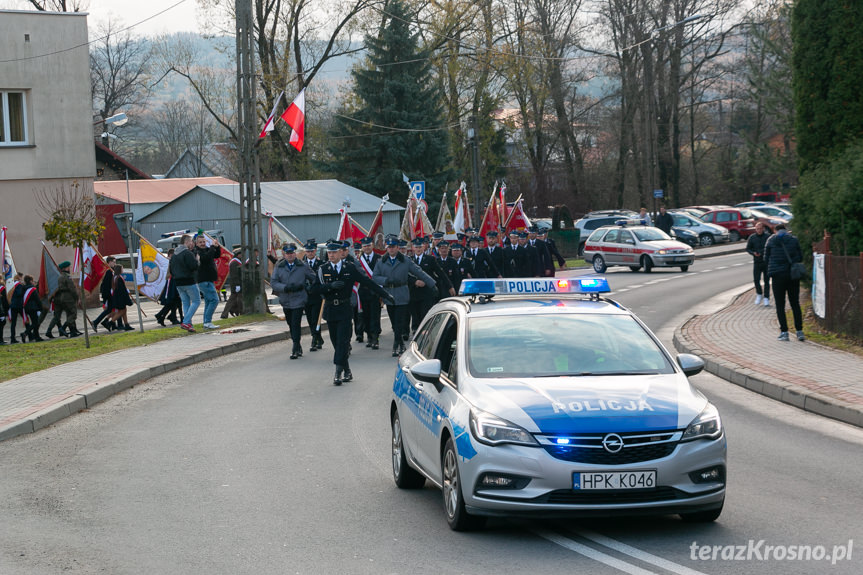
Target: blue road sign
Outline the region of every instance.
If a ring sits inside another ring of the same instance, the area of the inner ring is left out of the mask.
[[[425,181],[410,181],[409,184],[413,193],[418,200],[424,200],[425,196]]]
[[[653,192],[654,198],[662,198],[664,197],[664,193],[663,189],[655,189]]]

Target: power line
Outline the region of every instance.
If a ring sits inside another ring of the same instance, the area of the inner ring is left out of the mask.
[[[0,63],[9,63],[33,60],[67,52],[96,43],[110,37],[113,34],[118,34],[132,29],[167,12],[189,0],[179,0],[179,1],[165,9],[142,20],[119,30],[81,44],[58,50],[38,55],[19,58],[0,60]]]

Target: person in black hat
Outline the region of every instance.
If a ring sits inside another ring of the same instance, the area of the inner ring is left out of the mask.
[[[487,235],[487,246],[486,251],[488,254],[491,261],[498,273],[496,277],[503,276],[504,266],[504,257],[503,248],[498,245],[499,233],[494,230],[490,230]]]
[[[462,280],[473,277],[474,270],[471,261],[464,257],[465,247],[459,243],[453,243],[450,248],[452,255],[452,257],[458,270],[458,274],[460,278],[458,282],[453,282],[456,293],[458,293]]]
[[[449,281],[453,289],[453,293],[457,293],[462,279],[459,269],[455,261],[451,256],[449,242],[443,240],[438,243],[437,248],[438,257],[437,260],[439,265]]]
[[[497,278],[502,276],[494,263],[490,258],[487,250],[481,246],[484,241],[483,236],[474,235],[469,238],[469,244],[467,253],[465,255],[472,263],[474,270],[474,277],[479,278]]]
[[[545,242],[537,238],[539,230],[537,225],[533,225],[528,228],[528,245],[535,248],[537,256],[537,275],[540,277],[549,277],[554,275],[554,266],[550,252]]]
[[[431,250],[431,254],[437,257],[439,256],[438,252],[438,248],[439,244],[443,241],[444,237],[444,233],[440,231],[435,231],[432,235]]]
[[[284,311],[286,321],[289,326],[293,346],[290,359],[296,359],[303,356],[301,344],[301,322],[304,309],[307,302],[307,286],[312,286],[317,280],[315,273],[296,256],[296,245],[290,242],[283,247],[284,257],[274,268],[271,280],[273,294],[277,295]]]
[[[363,273],[356,269],[354,264],[342,260],[340,243],[332,243],[326,246],[330,260],[319,268],[317,290],[324,296],[324,306],[323,317],[327,320],[331,342],[334,347],[334,356],[335,372],[332,384],[339,385],[352,379],[352,373],[348,362],[351,333],[351,322],[352,316],[351,297],[354,283],[359,283],[376,293],[387,302],[394,302],[392,296]]]
[[[366,346],[375,350],[379,349],[381,309],[380,297],[365,286],[360,286],[358,291],[362,311],[361,320],[358,327],[359,331],[358,342],[362,342],[363,333],[368,339]],[[361,241],[361,252],[357,259],[357,267],[370,278],[374,276],[374,270],[381,256],[374,252],[374,239],[365,236]]]
[[[455,294],[449,279],[439,265],[435,257],[426,254],[427,241],[417,237],[413,242],[414,254],[412,258],[419,268],[434,280],[434,285],[429,286],[421,280],[415,280],[409,284],[410,290],[410,302],[409,306],[411,317],[411,328],[414,332],[419,326],[429,309],[442,297]]]
[[[373,279],[376,284],[381,285],[391,295],[392,301],[387,304],[387,312],[390,319],[394,335],[392,354],[394,358],[405,351],[404,342],[409,319],[408,309],[410,301],[410,292],[409,283],[412,276],[429,286],[435,286],[435,280],[427,274],[410,258],[399,252],[400,240],[391,237],[387,242],[387,250],[375,266]]]
[[[324,341],[321,335],[319,318],[321,313],[323,299],[316,289],[309,292],[305,309],[305,313],[312,337],[312,343],[310,349],[311,353],[323,348]],[[320,267],[326,262],[317,257],[317,244],[315,239],[311,237],[304,246],[305,255],[303,261],[316,275]]]
[[[528,244],[528,231],[522,231],[518,233],[518,242],[515,261],[516,265],[516,277],[538,277],[538,258],[536,253],[536,249]]]
[[[566,260],[560,253],[556,247],[556,244],[552,238],[548,236],[548,228],[541,228],[537,234],[538,239],[544,241],[552,258],[557,260],[558,267],[562,268],[566,265]],[[554,268],[552,264],[551,276],[554,276]]]
[[[504,249],[504,263],[503,276],[508,278],[517,277],[517,267],[516,263],[518,255],[517,251],[518,245],[518,232],[515,230],[511,230],[508,235],[506,247]]]
[[[54,303],[54,312],[53,317],[46,331],[46,337],[53,339],[52,331],[54,326],[58,326],[58,331],[61,336],[76,337],[83,334],[76,327],[77,307],[79,296],[77,286],[68,273],[72,263],[68,261],[64,261],[58,265],[60,273],[56,289],[47,300]],[[62,323],[62,314],[66,314],[66,323]]]

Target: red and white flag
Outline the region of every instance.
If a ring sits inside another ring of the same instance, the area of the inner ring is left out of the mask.
[[[266,137],[267,134],[273,130],[275,117],[277,108],[285,92],[281,92],[275,100],[272,110],[265,123],[259,136],[259,139]]]
[[[378,210],[368,232],[368,236],[373,240],[374,250],[377,253],[382,255],[385,251],[385,246],[382,222],[382,208],[389,198],[388,194],[383,197]]]
[[[301,151],[304,143],[304,124],[305,120],[304,87],[281,116],[281,118],[293,129],[288,142],[298,150],[296,151]]]
[[[83,253],[83,272],[80,276],[80,281],[84,288],[88,293],[100,287],[103,277],[109,270],[108,264],[104,260],[99,252],[92,247],[89,243],[85,243]]]
[[[521,199],[519,199],[508,215],[508,219],[505,227],[507,232],[508,233],[514,230],[519,231],[523,231],[530,227],[531,223],[529,219],[524,212]]]

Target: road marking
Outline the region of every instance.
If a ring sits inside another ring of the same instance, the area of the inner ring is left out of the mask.
[[[713,271],[712,269],[707,269],[709,270],[703,270],[698,273],[709,273]]]
[[[629,286],[628,285],[629,289],[634,289],[642,287],[644,287],[644,285],[642,284],[633,284]]]
[[[704,573],[673,562],[633,547],[629,545],[615,540],[601,534],[586,530],[580,530],[576,532],[581,536],[585,538],[624,554],[628,555],[634,558],[680,575],[705,575]]]
[[[551,542],[617,569],[633,575],[657,575],[656,573],[642,568],[624,561],[558,534],[543,530],[534,530],[535,534]]]
[[[733,267],[742,266],[746,264],[743,262],[739,263],[733,264]]]
[[[721,266],[715,269],[720,270],[726,269],[730,266]]]

